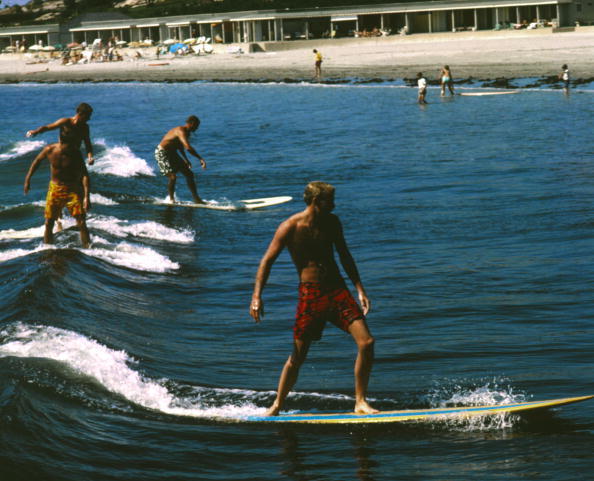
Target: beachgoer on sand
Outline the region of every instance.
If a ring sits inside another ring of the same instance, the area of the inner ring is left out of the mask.
[[[315,64],[314,62],[315,70],[315,77],[317,81],[321,80],[322,72],[321,68],[323,60],[322,55],[317,49],[313,49],[313,52],[315,56]]]

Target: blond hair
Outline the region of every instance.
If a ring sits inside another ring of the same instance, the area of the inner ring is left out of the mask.
[[[308,206],[312,203],[315,198],[322,196],[330,196],[334,194],[335,190],[334,186],[328,183],[320,181],[314,181],[309,183],[306,187],[304,191],[304,201]]]

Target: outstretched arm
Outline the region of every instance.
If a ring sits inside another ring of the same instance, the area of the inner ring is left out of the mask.
[[[250,314],[258,324],[264,316],[264,310],[262,298],[262,292],[265,286],[269,276],[271,268],[273,264],[286,245],[291,226],[290,222],[285,220],[278,228],[271,242],[260,263],[256,276],[250,309]]]
[[[42,126],[37,129],[27,131],[26,136],[29,137],[33,137],[41,133],[59,128],[61,126],[66,122],[68,121],[68,118],[62,118],[50,124],[43,126]]]
[[[41,162],[47,155],[50,146],[46,146],[35,158],[32,162],[27,174],[26,175],[24,185],[24,193],[27,194],[30,189],[30,182],[31,178],[35,172],[38,168]]]
[[[337,232],[335,242],[335,246],[341,263],[346,273],[358,292],[359,301],[365,315],[369,312],[371,305],[370,301],[367,296],[359,275],[357,267],[344,238],[342,226],[337,217]]]

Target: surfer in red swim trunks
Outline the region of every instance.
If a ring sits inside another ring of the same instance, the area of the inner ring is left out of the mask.
[[[281,223],[260,263],[256,278],[250,309],[251,315],[258,324],[264,315],[262,293],[274,261],[286,246],[298,271],[300,281],[299,290],[299,299],[294,329],[294,349],[285,364],[280,377],[276,399],[267,412],[269,416],[278,414],[286,397],[297,380],[300,367],[305,360],[312,341],[320,339],[326,322],[330,321],[341,329],[351,334],[358,347],[358,353],[355,365],[355,413],[373,413],[378,412],[366,401],[366,393],[374,356],[374,341],[364,319],[370,308],[370,303],[343,235],[342,225],[338,217],[331,213],[334,207],[334,187],[324,182],[310,182],[304,192],[305,209]],[[356,302],[347,288],[334,258],[333,249],[337,251],[343,268],[356,289],[361,307]]]

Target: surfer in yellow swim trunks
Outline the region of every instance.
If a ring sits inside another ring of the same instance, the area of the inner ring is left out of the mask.
[[[300,368],[305,360],[312,342],[321,338],[324,327],[328,321],[350,334],[357,345],[358,353],[355,365],[355,413],[368,414],[379,412],[367,403],[366,394],[374,356],[374,339],[370,333],[365,318],[370,308],[370,303],[343,235],[342,225],[338,217],[330,212],[334,209],[334,186],[323,182],[310,182],[304,192],[305,209],[281,223],[260,263],[256,277],[250,309],[250,314],[258,324],[264,314],[262,293],[274,262],[283,249],[287,247],[297,270],[299,278],[299,298],[293,336],[293,351],[286,361],[280,377],[276,399],[267,411],[268,416],[278,415],[285,399],[297,380]],[[334,257],[334,249],[338,254],[342,265],[357,291],[360,307],[347,288]]]
[[[185,153],[185,149],[191,154],[199,159],[203,169],[206,169],[206,163],[202,156],[196,152],[189,142],[190,134],[198,129],[200,125],[200,119],[193,115],[187,118],[186,125],[175,127],[167,132],[155,150],[155,158],[161,173],[169,178],[168,187],[168,192],[171,203],[175,201],[175,188],[177,176],[177,172],[181,172],[185,177],[195,203],[205,203],[198,194],[193,172],[192,172],[190,163]]]
[[[45,212],[45,221],[44,242],[48,244],[53,243],[53,227],[56,220],[60,218],[62,210],[65,206],[76,220],[80,233],[81,242],[84,248],[90,247],[90,238],[86,222],[86,213],[90,207],[90,183],[87,169],[79,151],[64,144],[54,143],[43,148],[33,161],[26,176],[24,184],[24,194],[29,192],[31,178],[43,160],[47,158],[50,164],[51,178],[47,194]]]

